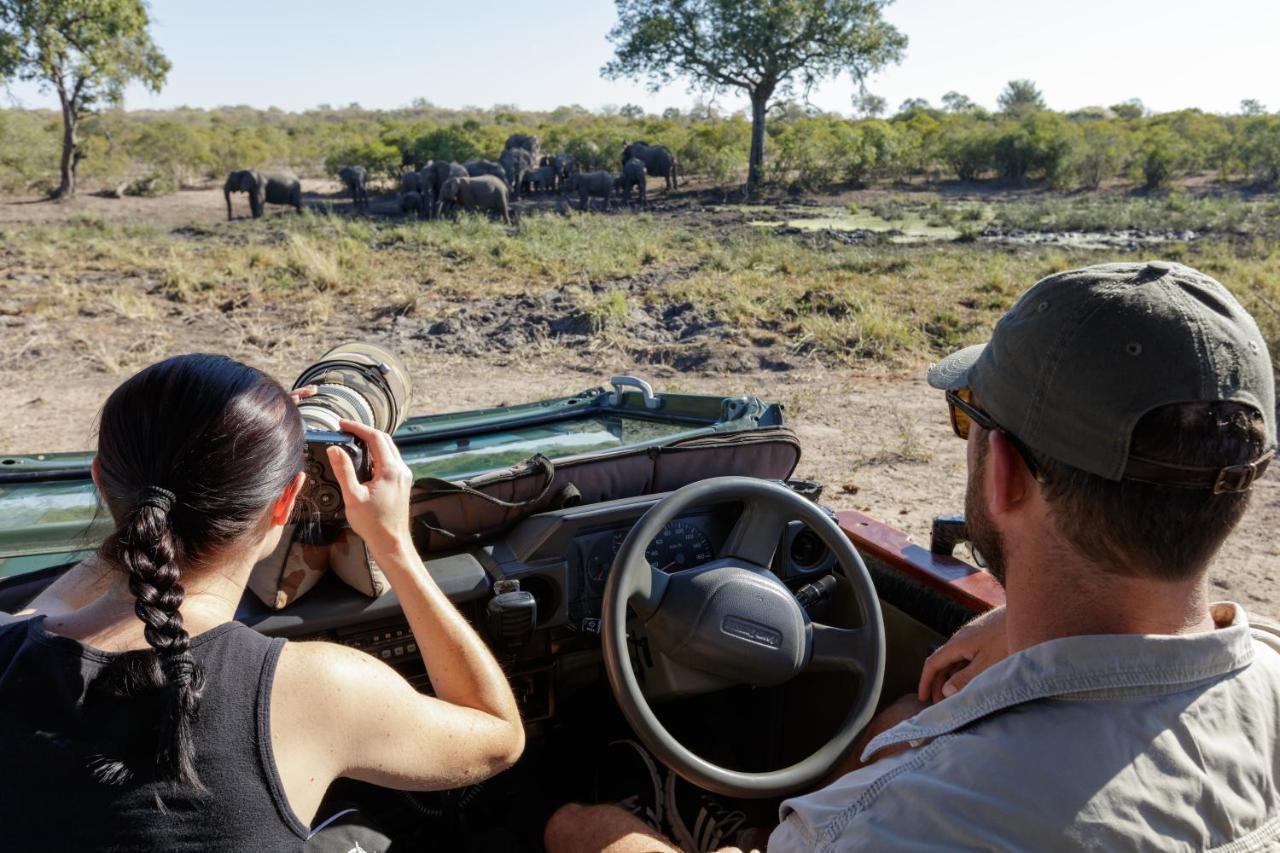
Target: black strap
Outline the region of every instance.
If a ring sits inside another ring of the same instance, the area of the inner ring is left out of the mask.
[[[417,481],[415,487],[422,490],[422,497],[431,497],[447,494],[465,494],[485,501],[498,506],[509,508],[520,508],[541,502],[550,492],[555,480],[555,471],[554,464],[542,454],[536,454],[524,463],[525,467],[536,466],[541,468],[545,477],[543,489],[535,496],[521,501],[507,501],[488,494],[472,486],[469,481],[456,482],[437,478],[424,478]]]
[[[1223,467],[1187,466],[1132,456],[1128,460],[1122,479],[1178,488],[1211,490],[1215,494],[1247,492],[1256,480],[1264,474],[1277,451],[1272,449],[1251,462],[1240,465]]]

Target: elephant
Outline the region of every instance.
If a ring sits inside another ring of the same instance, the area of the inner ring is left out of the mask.
[[[570,154],[563,153],[555,155],[552,164],[556,171],[557,182],[563,182],[573,175],[577,170],[577,164],[575,158]]]
[[[441,214],[452,212],[458,205],[468,212],[482,210],[498,215],[505,224],[511,224],[510,210],[508,202],[508,188],[502,180],[492,175],[483,175],[476,177],[452,177],[446,180],[441,190]]]
[[[431,160],[418,173],[421,177],[421,186],[420,190],[424,196],[424,205],[428,218],[434,218],[439,215],[439,209],[441,202],[441,191],[445,182],[452,178],[465,178],[470,176],[467,169],[456,162],[440,160]]]
[[[506,141],[504,148],[504,152],[515,148],[523,149],[530,154],[531,159],[536,160],[538,156],[539,144],[539,139],[535,136],[524,134],[512,134]]]
[[[555,173],[554,166],[550,165],[545,165],[532,169],[525,174],[525,180],[530,191],[539,189],[545,191],[553,189],[555,184]]]
[[[667,146],[651,146],[641,140],[633,143],[624,143],[621,161],[623,165],[633,158],[638,158],[644,163],[648,175],[665,178],[665,189],[670,190],[678,187],[676,157]]]
[[[553,179],[551,183],[552,189],[557,188],[576,171],[576,163],[572,155],[562,153],[553,156],[549,155],[542,156],[539,161],[539,167],[550,167],[553,171]]]
[[[407,213],[412,212],[416,215],[421,215],[424,211],[424,197],[418,190],[411,190],[400,195],[400,209],[402,213]]]
[[[401,181],[400,190],[402,194],[412,192],[416,192],[421,193],[422,189],[423,179],[422,175],[416,171],[410,171],[402,174]]]
[[[244,192],[249,194],[252,218],[262,217],[264,210],[264,203],[293,206],[297,212],[301,213],[301,192],[300,183],[297,177],[288,173],[265,174],[253,169],[232,171],[224,184],[224,193],[229,221],[233,218],[231,200],[231,192]]]
[[[638,189],[639,203],[642,208],[647,205],[646,190],[646,170],[644,162],[637,158],[632,158],[625,163],[622,174],[616,181],[617,188],[621,194],[624,203],[630,204],[630,194],[633,186]]]
[[[514,195],[518,198],[525,176],[533,167],[534,156],[524,148],[514,147],[504,151],[500,158],[507,183]]]
[[[588,211],[590,198],[600,198],[604,200],[605,209],[608,210],[611,204],[615,183],[614,177],[608,171],[596,171],[585,173],[576,173],[563,186],[570,192],[576,192],[580,200],[580,211]]]
[[[367,177],[367,170],[361,165],[348,165],[339,170],[338,175],[352,196],[354,207],[368,207],[368,196],[366,187]]]
[[[473,177],[477,177],[481,175],[491,175],[499,178],[505,181],[505,172],[501,164],[496,161],[484,159],[466,161],[463,165],[469,176]]]

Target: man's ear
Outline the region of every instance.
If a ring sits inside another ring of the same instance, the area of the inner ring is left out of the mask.
[[[287,523],[293,512],[293,508],[305,482],[306,478],[305,472],[299,472],[290,482],[272,507],[271,514],[271,525],[281,526]]]
[[[1026,499],[1034,479],[1021,456],[1005,433],[997,430],[987,432],[989,465],[987,474],[990,478],[987,493],[989,509],[993,515],[1007,513],[1018,508]]]

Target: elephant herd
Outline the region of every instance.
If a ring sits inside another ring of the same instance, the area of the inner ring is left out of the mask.
[[[633,189],[641,206],[647,205],[647,177],[662,177],[667,191],[678,187],[676,158],[669,147],[638,142],[624,142],[618,177],[605,170],[581,172],[572,154],[540,155],[536,136],[512,134],[498,160],[476,159],[462,164],[434,159],[403,175],[398,196],[400,211],[429,218],[447,216],[458,210],[488,213],[509,224],[511,220],[510,198],[526,193],[559,193],[561,197],[577,195],[581,211],[589,210],[592,199],[598,199],[607,210],[617,194],[629,206]],[[251,169],[231,172],[223,188],[229,220],[232,216],[231,193],[247,192],[253,218],[262,217],[264,204],[290,205],[301,212],[301,189],[298,177],[287,173],[266,173]],[[361,165],[348,165],[337,172],[356,209],[368,208],[367,170]]]

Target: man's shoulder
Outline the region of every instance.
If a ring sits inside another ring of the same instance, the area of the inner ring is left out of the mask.
[[[1079,843],[1147,837],[1151,813],[1161,812],[1164,830],[1181,837],[1226,841],[1250,835],[1280,809],[1275,731],[1280,722],[1279,682],[1256,669],[1243,678],[1222,677],[1185,691],[1153,694],[1098,691],[1075,697],[1048,697],[1014,705],[935,737],[915,741],[912,748],[847,775],[825,789],[783,803],[782,822],[769,850],[843,850],[856,840],[858,849],[918,846],[922,849],[946,849],[995,840],[1010,848],[1042,846],[1046,822],[1061,827],[1065,844],[1074,836]],[[1233,801],[1228,814],[1206,814],[1202,795],[1241,773],[1265,783]],[[1221,709],[1249,704],[1257,725],[1220,730]],[[1280,673],[1280,654],[1262,650],[1263,665]],[[1150,778],[1166,779],[1159,792],[1150,789]]]

